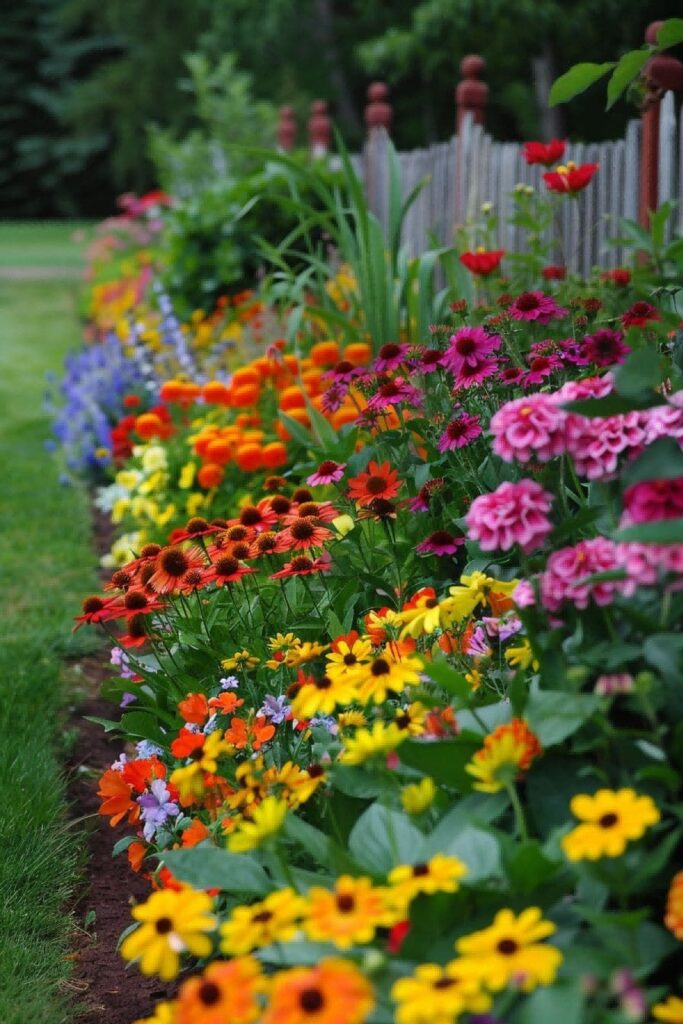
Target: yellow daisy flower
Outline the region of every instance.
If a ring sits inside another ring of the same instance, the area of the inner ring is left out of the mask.
[[[332,714],[338,705],[347,705],[355,701],[359,697],[355,681],[351,676],[339,676],[335,682],[329,675],[325,675],[321,678],[311,679],[303,684],[291,704],[291,709],[293,717],[300,720],[310,718],[317,714]]]
[[[420,701],[416,701],[405,707],[396,709],[395,720],[401,729],[405,730],[411,735],[423,735],[427,714],[427,709]]]
[[[392,898],[405,907],[420,893],[433,894],[437,892],[455,892],[459,887],[459,880],[468,873],[466,866],[459,858],[437,853],[429,861],[410,865],[398,865],[388,874],[388,882],[392,889]]]
[[[483,747],[475,753],[472,759],[466,766],[466,771],[477,779],[473,787],[483,792],[494,793],[499,792],[507,784],[529,768],[532,762],[542,751],[537,738],[523,719],[513,718],[510,723],[499,726],[490,735],[485,738]]]
[[[245,669],[250,669],[256,667],[259,663],[261,659],[256,656],[251,654],[248,650],[244,649],[221,661],[221,666],[224,670]]]
[[[489,995],[482,991],[480,979],[463,970],[458,960],[454,960],[444,966],[426,963],[418,966],[411,977],[399,979],[391,989],[392,999],[398,1004],[395,1015],[395,1024],[452,1024],[464,1012],[483,1013],[490,1009],[492,1001]]]
[[[556,931],[554,923],[542,919],[541,909],[535,907],[525,909],[518,917],[508,908],[498,912],[491,926],[457,940],[456,948],[461,957],[460,963],[463,969],[473,977],[481,979],[489,990],[498,991],[512,982],[524,992],[530,992],[540,984],[548,985],[553,982],[563,958],[559,949],[540,942]]]
[[[585,859],[596,860],[604,856],[617,857],[622,855],[628,843],[642,837],[649,826],[657,823],[662,816],[650,796],[639,796],[633,789],[624,788],[616,791],[601,788],[593,796],[580,794],[573,797],[570,804],[571,812],[583,822],[562,839],[562,847],[568,859],[574,861]]]
[[[435,784],[431,777],[425,776],[420,782],[409,784],[403,787],[401,791],[401,802],[404,810],[411,815],[416,815],[420,814],[428,808],[432,804],[437,792]]]
[[[479,571],[475,571],[471,574],[461,576],[460,584],[449,588],[450,602],[448,606],[447,614],[448,622],[461,621],[469,616],[479,604],[490,603],[490,595],[495,594],[509,597],[517,586],[519,579],[506,582],[498,580]]]
[[[133,1024],[175,1024],[176,1018],[175,1009],[177,1004],[165,1001],[156,1005],[152,1016],[136,1020]]]
[[[394,657],[389,649],[385,647],[372,662],[363,666],[363,672],[358,681],[360,700],[364,703],[368,702],[383,703],[389,696],[402,692],[406,687],[419,684],[423,664],[420,658],[411,656],[400,658]]]
[[[273,796],[269,796],[254,808],[250,820],[242,819],[237,828],[228,838],[228,848],[233,852],[245,852],[258,847],[277,833],[282,826],[287,810],[287,803]]]
[[[229,919],[220,926],[221,942],[220,947],[223,952],[233,956],[240,956],[275,942],[287,942],[293,939],[300,927],[300,921],[306,909],[306,902],[289,887],[271,893],[263,901],[247,906],[239,906],[232,909]]]
[[[359,710],[351,709],[349,710],[340,712],[337,716],[337,721],[340,729],[351,728],[362,728],[368,723],[365,714]]]
[[[344,740],[344,748],[339,757],[340,762],[355,765],[360,764],[373,757],[383,755],[396,749],[409,735],[394,723],[387,725],[380,721],[376,721],[371,730],[363,729],[358,730],[353,737],[349,737]]]
[[[327,654],[327,662],[326,673],[334,680],[351,677],[358,674],[360,667],[371,659],[372,645],[368,639],[356,639],[351,645],[345,640],[339,641],[336,645],[336,649]]]
[[[185,887],[179,891],[168,889],[154,892],[146,902],[133,908],[132,915],[141,925],[125,938],[121,946],[121,953],[125,960],[139,960],[142,973],[146,975],[159,975],[165,982],[175,977],[180,969],[180,953],[187,951],[198,958],[208,956],[212,948],[212,942],[206,933],[215,930],[217,921],[212,913],[213,901],[207,894]]]
[[[312,887],[308,894],[308,912],[303,924],[307,937],[313,941],[329,941],[339,948],[348,950],[352,945],[369,943],[373,940],[377,927],[388,924],[387,910],[383,889],[373,887],[371,880],[366,877],[355,878],[344,874],[337,879],[333,891],[318,887]]]
[[[292,648],[286,653],[284,661],[285,665],[290,668],[296,667],[321,655],[327,650],[329,645],[324,645],[317,642],[313,642],[305,641]]]
[[[667,997],[666,1001],[656,1004],[652,1007],[651,1012],[655,1020],[665,1022],[665,1024],[683,1024],[683,999],[674,995]]]

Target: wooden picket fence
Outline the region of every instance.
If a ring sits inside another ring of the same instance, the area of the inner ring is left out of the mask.
[[[468,113],[462,120],[460,132],[448,142],[398,154],[403,194],[407,197],[419,182],[424,184],[406,218],[402,241],[412,257],[432,247],[434,240],[443,245],[452,245],[456,228],[480,221],[482,203],[491,203],[498,219],[497,246],[510,251],[525,252],[528,232],[507,222],[514,212],[514,188],[519,182],[545,191],[541,167],[526,165],[520,144],[495,141]],[[619,236],[621,219],[638,220],[642,121],[635,119],[629,122],[624,139],[591,144],[569,143],[563,161],[573,160],[577,165],[595,161],[601,167],[589,186],[575,200],[562,202],[556,223],[545,234],[552,247],[552,260],[586,277],[594,266],[616,267],[625,259],[625,250],[609,241]],[[683,183],[683,123],[673,92],[667,92],[659,105],[658,203],[678,199]],[[365,184],[369,205],[385,224],[387,217],[388,183],[388,137],[383,127],[371,128],[362,152],[354,157],[354,166]],[[683,204],[679,204],[668,231],[683,229]]]

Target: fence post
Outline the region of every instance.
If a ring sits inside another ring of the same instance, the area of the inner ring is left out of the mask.
[[[276,136],[279,151],[285,153],[292,150],[295,145],[297,133],[297,125],[294,110],[291,106],[285,105],[280,108],[279,113],[279,118]]]
[[[471,113],[475,124],[484,125],[485,121],[485,111],[489,94],[489,88],[487,84],[480,80],[486,68],[486,63],[483,57],[475,53],[464,57],[460,65],[462,79],[456,88],[455,95],[457,112],[456,125],[456,134],[459,134],[465,114]]]
[[[645,228],[649,227],[649,210],[656,210],[658,202],[659,152],[659,126],[661,99],[667,91],[680,91],[683,86],[683,63],[664,52],[651,57],[643,71],[646,90],[646,94],[642,109],[641,154],[639,200],[639,222]],[[662,21],[656,21],[649,25],[645,34],[645,42],[654,44]]]
[[[388,86],[381,82],[374,82],[368,87],[367,94],[368,101],[365,108],[365,122],[367,129],[367,135],[364,151],[366,198],[370,209],[385,227],[387,219],[386,202],[387,156],[387,143],[393,118],[393,109],[388,100]]]
[[[330,149],[331,137],[331,120],[328,113],[328,106],[327,101],[319,99],[314,101],[311,105],[308,124],[309,147],[312,157],[317,158],[324,157]]]

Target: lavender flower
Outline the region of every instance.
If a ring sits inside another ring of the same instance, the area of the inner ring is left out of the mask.
[[[144,823],[143,834],[146,841],[150,842],[158,828],[162,827],[171,816],[177,816],[180,812],[178,805],[170,800],[171,795],[163,779],[155,779],[150,786],[150,792],[138,797],[137,801],[141,808],[141,818]]]
[[[287,699],[285,695],[276,696],[272,695],[266,695],[263,704],[259,710],[259,715],[264,715],[273,725],[278,725],[287,720],[291,714],[287,703]]]

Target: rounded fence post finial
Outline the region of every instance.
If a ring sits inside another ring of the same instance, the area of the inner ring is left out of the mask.
[[[642,226],[649,230],[649,213],[658,207],[659,164],[659,133],[660,101],[667,91],[679,92],[683,90],[683,63],[666,52],[654,54],[643,68],[642,78],[645,88],[645,93],[642,104],[640,177],[639,196],[639,221]],[[656,43],[659,30],[664,22],[656,21],[648,25],[645,34],[645,42],[652,45]]]
[[[297,126],[295,113],[293,107],[287,105],[280,107],[279,114],[279,118],[277,130],[277,141],[278,147],[281,151],[286,152],[291,150],[295,147],[297,132]]]
[[[328,105],[327,101],[319,99],[312,102],[308,124],[309,146],[311,153],[314,157],[321,157],[327,154],[330,148],[332,123],[328,111]]]
[[[486,63],[483,57],[474,53],[464,57],[460,65],[462,79],[456,88],[455,93],[457,112],[456,130],[459,131],[463,120],[466,114],[471,113],[475,123],[483,125],[485,121],[485,111],[489,94],[489,86],[481,79],[486,69]]]
[[[393,119],[393,109],[388,99],[389,93],[388,86],[382,82],[374,82],[368,87],[367,94],[368,103],[365,108],[365,123],[369,132],[376,128],[384,128],[389,134]]]

